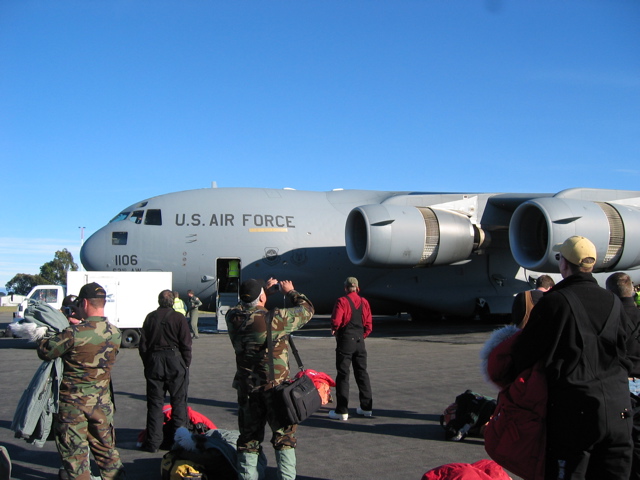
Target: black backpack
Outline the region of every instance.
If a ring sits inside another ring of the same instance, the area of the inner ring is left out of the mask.
[[[497,402],[494,398],[484,396],[476,393],[470,390],[466,390],[465,392],[457,396],[454,403],[450,404],[445,410],[443,414],[440,418],[440,424],[445,430],[445,439],[453,441],[462,441],[467,435],[482,437],[482,427],[489,421],[495,410]]]

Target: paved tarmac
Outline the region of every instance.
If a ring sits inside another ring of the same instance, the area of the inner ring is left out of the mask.
[[[485,382],[479,368],[479,352],[491,331],[499,326],[475,322],[415,324],[405,318],[375,317],[373,334],[367,341],[370,374],[374,396],[374,418],[355,417],[355,409],[358,405],[357,388],[352,377],[350,404],[353,415],[345,422],[328,419],[327,412],[336,405],[326,405],[298,428],[298,480],[400,479],[420,480],[423,474],[434,467],[453,462],[471,463],[487,457],[481,438],[468,438],[461,442],[446,441],[438,420],[444,409],[466,388],[488,396],[497,396],[496,388]],[[54,441],[48,441],[42,449],[14,437],[10,427],[17,403],[40,362],[32,344],[22,339],[0,338],[0,444],[8,449],[13,465],[12,478],[19,480],[56,479],[60,462]],[[209,418],[220,428],[237,430],[235,390],[230,387],[235,369],[233,350],[226,333],[214,333],[215,317],[200,316],[201,336],[194,343],[194,355],[190,376],[189,405]],[[140,451],[135,447],[137,435],[145,426],[146,407],[145,388],[142,365],[136,349],[122,349],[113,372],[117,408],[116,417],[117,445],[130,479],[160,479],[160,462],[163,452],[151,454]],[[328,317],[320,316],[296,334],[296,344],[306,367],[335,376],[334,339],[330,334]],[[275,460],[268,427],[264,448],[268,461],[267,480],[276,480]],[[0,313],[0,330],[11,321],[11,313]]]

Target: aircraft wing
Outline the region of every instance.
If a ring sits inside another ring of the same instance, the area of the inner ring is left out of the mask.
[[[573,235],[582,235],[593,241],[599,251],[595,271],[605,271],[635,268],[640,265],[640,242],[635,240],[640,232],[640,191],[584,189],[570,189],[554,194],[468,194],[451,201],[446,194],[433,203],[434,194],[415,194],[395,196],[381,203],[356,207],[349,213],[345,232],[347,253],[355,265],[370,267],[410,268],[454,264],[468,260],[473,253],[480,253],[491,245],[491,236],[500,231],[508,231],[509,244],[514,260],[522,267],[535,271],[558,272],[558,267],[552,247]]]

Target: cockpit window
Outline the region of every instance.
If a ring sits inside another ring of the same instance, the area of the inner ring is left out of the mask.
[[[144,214],[144,210],[137,210],[135,211],[134,211],[129,219],[131,221],[135,223],[136,224],[141,224],[142,222],[142,218]]]
[[[128,216],[129,216],[130,212],[122,212],[120,213],[109,222],[111,223],[125,220]]]
[[[144,220],[145,225],[162,225],[162,219],[161,210],[159,209],[149,209],[146,214],[145,221]]]
[[[127,243],[128,237],[128,233],[126,232],[112,232],[112,245],[126,245]]]

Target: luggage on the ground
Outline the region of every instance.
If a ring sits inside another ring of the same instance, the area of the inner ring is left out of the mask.
[[[199,434],[204,434],[208,431],[217,428],[213,422],[205,416],[189,407],[187,407],[188,423],[185,427],[192,433]],[[173,427],[170,422],[172,414],[172,409],[171,405],[164,405],[163,410],[163,440],[160,449],[170,449],[174,440],[172,436],[175,432]],[[136,446],[140,447],[145,443],[147,432],[146,428],[139,433]]]
[[[481,395],[470,390],[466,390],[465,392],[457,396],[454,403],[450,404],[445,410],[440,418],[440,424],[445,430],[445,439],[453,441],[461,441],[467,436],[472,436],[483,437],[483,428],[494,413],[497,403],[494,398]]]
[[[235,480],[237,477],[237,472],[230,464],[227,458],[216,449],[210,449],[200,452],[193,452],[182,449],[176,449],[168,452],[163,456],[161,466],[162,480],[179,480],[183,478],[200,478],[204,480]]]
[[[284,382],[276,387],[276,393],[279,397],[281,401],[281,411],[283,424],[288,425],[300,423],[317,411],[322,406],[322,400],[314,383],[308,375],[302,375],[293,381],[288,382]]]
[[[237,460],[237,442],[240,432],[235,430],[212,429],[203,434],[193,434],[183,427],[176,429],[173,447],[163,458],[161,466],[162,480],[178,480],[182,478],[201,478],[207,480],[236,480],[238,475],[236,466]],[[261,450],[258,455],[258,463],[257,467],[259,478],[264,478],[267,464],[267,458]]]

